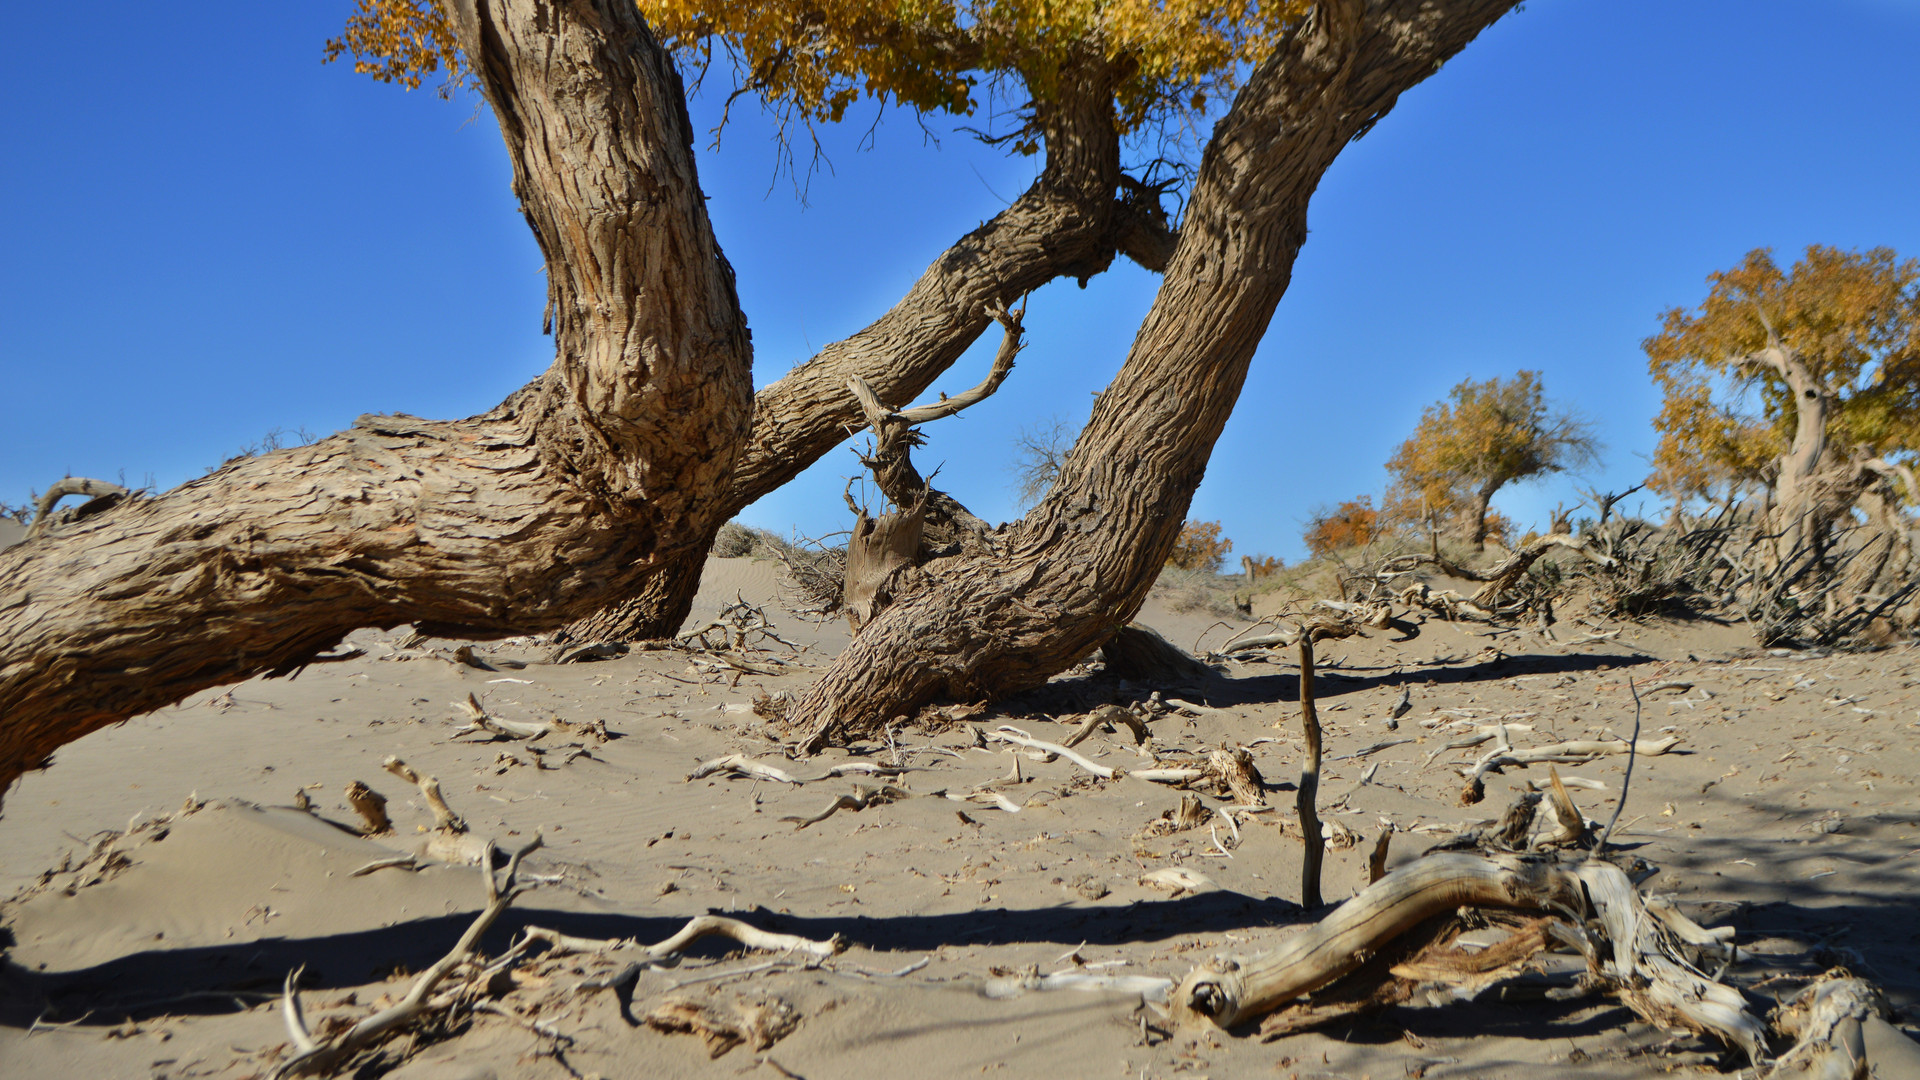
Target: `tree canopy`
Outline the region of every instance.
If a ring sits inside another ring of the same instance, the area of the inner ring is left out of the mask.
[[[1399,519],[1458,518],[1474,543],[1483,543],[1488,534],[1488,505],[1493,494],[1510,483],[1589,464],[1597,459],[1598,445],[1583,419],[1549,409],[1539,371],[1522,370],[1510,379],[1464,380],[1452,389],[1447,400],[1428,406],[1415,432],[1387,463],[1394,478],[1388,491],[1388,510]]]
[[[1663,392],[1652,486],[1678,499],[1724,488],[1774,483],[1779,461],[1792,444],[1799,411],[1786,371],[1752,359],[1775,343],[1795,357],[1826,399],[1826,438],[1838,456],[1911,457],[1920,449],[1920,260],[1899,258],[1889,247],[1854,253],[1814,244],[1788,271],[1782,271],[1766,248],[1754,250],[1735,268],[1709,275],[1709,294],[1696,310],[1676,308],[1663,312],[1661,332],[1643,341],[1652,376]]]
[[[638,0],[639,11],[679,61],[703,77],[717,61],[731,70],[736,92],[754,92],[787,119],[836,122],[863,98],[929,112],[973,115],[1007,76],[1022,82],[1031,101],[1014,103],[1017,108],[1053,99],[1062,81],[1097,66],[1116,107],[1116,121],[1123,132],[1195,118],[1228,99],[1249,66],[1264,58],[1286,30],[1312,6],[1300,0],[938,0],[768,0],[751,3],[715,3],[710,0]],[[414,89],[429,75],[445,71],[449,84],[461,82],[468,72],[435,0],[359,0],[340,37],[328,43],[328,59],[352,55],[356,69]],[[1024,153],[1036,150],[1038,130],[1029,111],[1018,128],[1000,135]]]

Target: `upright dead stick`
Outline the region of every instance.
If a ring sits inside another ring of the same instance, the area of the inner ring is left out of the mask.
[[[1316,803],[1322,755],[1322,735],[1314,703],[1314,659],[1312,634],[1301,634],[1298,643],[1299,665],[1299,694],[1302,721],[1307,745],[1307,754],[1298,787],[1297,804],[1303,839],[1303,881],[1302,906],[1310,909],[1322,906],[1321,877],[1324,846]]]
[[[467,827],[463,819],[451,809],[442,796],[437,778],[419,773],[397,756],[389,756],[383,762],[383,767],[398,777],[416,786],[431,809],[436,819],[436,828],[449,833],[461,833],[466,831]]]
[[[1629,677],[1629,686],[1634,702],[1634,722],[1633,735],[1629,744],[1628,759],[1623,778],[1621,791],[1607,825],[1596,836],[1593,850],[1595,854],[1602,854],[1620,816],[1629,792],[1641,731],[1641,701],[1638,690],[1633,680]]]
[[[356,780],[350,783],[345,792],[345,796],[353,810],[363,819],[362,833],[369,836],[382,834],[391,831],[392,825],[385,809],[387,799],[361,781]]]

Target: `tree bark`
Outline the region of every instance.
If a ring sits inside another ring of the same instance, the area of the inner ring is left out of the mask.
[[[725,502],[722,521],[785,484],[844,440],[863,418],[845,388],[852,377],[863,379],[883,402],[909,402],[925,392],[992,324],[988,309],[1011,306],[1023,295],[1060,276],[1086,278],[1106,270],[1117,249],[1156,272],[1164,269],[1174,242],[1155,201],[1124,185],[1112,101],[1113,75],[1102,62],[1089,61],[1059,77],[1055,98],[1037,104],[1036,120],[1048,158],[1039,179],[1008,208],[961,239],[932,263],[900,302],[864,330],[825,349],[756,395],[753,429]],[[705,553],[690,551],[643,574],[642,593],[581,620],[570,632],[582,640],[639,640],[672,636],[689,615]]]
[[[1476,551],[1484,551],[1489,532],[1487,523],[1491,499],[1500,486],[1498,482],[1488,481],[1475,491],[1473,499],[1468,511],[1470,518],[1470,539]]]
[[[807,745],[878,728],[886,719],[942,695],[971,700],[1030,688],[1077,661],[1134,616],[1173,545],[1189,503],[1307,234],[1306,207],[1317,182],[1342,148],[1388,112],[1401,92],[1418,83],[1509,8],[1514,0],[1349,0],[1321,5],[1260,64],[1209,142],[1173,259],[1122,370],[1100,400],[1048,496],[988,553],[937,561],[921,569],[925,587],[897,600],[857,636],[792,713],[817,722]]]
[[[455,26],[493,107],[513,164],[513,187],[546,258],[556,359],[549,371],[489,413],[457,422],[374,415],[319,443],[238,462],[156,498],[133,500],[0,553],[0,793],[65,741],[208,687],[258,674],[291,672],[356,628],[417,623],[429,631],[483,636],[557,627],[636,587],[646,571],[706,542],[727,513],[724,495],[751,421],[750,344],[729,268],[714,239],[697,179],[681,79],[631,4],[617,0],[471,0],[453,5]]]

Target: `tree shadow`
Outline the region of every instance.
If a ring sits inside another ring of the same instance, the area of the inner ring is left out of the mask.
[[[105,1025],[160,1015],[199,1015],[235,1012],[277,995],[287,972],[305,966],[301,987],[318,991],[359,986],[401,970],[420,971],[444,954],[472,922],[473,911],[423,919],[358,932],[140,952],[75,971],[31,971],[7,959],[0,962],[0,1024],[21,1028],[38,1019]],[[837,934],[850,943],[880,951],[927,952],[946,946],[1033,943],[1116,945],[1160,940],[1172,934],[1212,933],[1304,921],[1302,909],[1291,901],[1215,891],[1186,897],[1111,906],[1062,905],[1022,909],[994,908],[944,914],[883,917],[793,915],[764,910],[725,912],[766,930],[822,940]],[[660,941],[680,930],[687,917],[586,913],[516,905],[503,914],[481,941],[481,951],[498,956],[525,925],[536,925],[581,937]],[[739,947],[723,939],[707,939],[690,947],[685,956],[715,958]]]

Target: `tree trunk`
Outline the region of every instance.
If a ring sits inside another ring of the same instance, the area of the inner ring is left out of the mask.
[[[936,561],[920,571],[925,587],[899,598],[861,632],[792,713],[816,722],[808,746],[867,730],[940,695],[974,700],[1030,688],[1082,658],[1135,614],[1171,550],[1192,496],[1304,241],[1308,198],[1341,149],[1388,112],[1401,92],[1422,80],[1510,7],[1514,0],[1351,0],[1323,4],[1258,67],[1208,144],[1179,242],[1160,290],[1119,375],[1102,396],[1048,496],[986,553]]]
[[[1819,538],[1828,522],[1820,521],[1821,474],[1829,468],[1827,425],[1831,395],[1796,353],[1775,341],[1747,362],[1775,370],[1787,384],[1795,407],[1795,429],[1789,448],[1777,460],[1773,522],[1777,549],[1783,555]]]
[[[1113,74],[1101,63],[1089,61],[1058,79],[1056,100],[1039,102],[1036,113],[1048,159],[1041,175],[1012,205],[941,254],[894,308],[856,335],[829,346],[756,395],[753,429],[725,502],[722,521],[785,484],[841,442],[862,417],[847,388],[849,378],[862,378],[884,402],[907,403],[925,392],[992,324],[986,310],[1007,305],[1059,276],[1089,277],[1106,270],[1117,248],[1151,270],[1163,270],[1173,242],[1157,209],[1134,196],[1115,198],[1123,182],[1112,101]],[[705,553],[690,551],[647,572],[642,594],[590,616],[571,631],[579,638],[638,640],[671,636],[687,618]],[[660,576],[689,584],[669,589],[649,580]]]
[[[512,159],[514,189],[546,258],[556,359],[549,371],[489,413],[459,422],[372,415],[320,443],[241,461],[159,497],[130,501],[0,554],[0,793],[64,742],[209,686],[297,668],[356,628],[416,623],[429,631],[483,636],[557,627],[636,587],[646,571],[706,542],[727,512],[723,496],[751,421],[750,344],[729,269],[712,234],[695,169],[681,79],[630,3],[617,0],[468,0],[453,12],[462,48],[476,66]]]
[[[1484,551],[1488,535],[1487,519],[1490,511],[1490,500],[1499,487],[1497,483],[1487,482],[1474,492],[1473,501],[1468,510],[1470,526],[1470,539],[1476,551]]]

